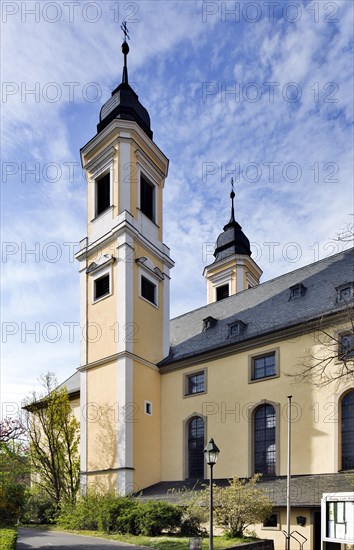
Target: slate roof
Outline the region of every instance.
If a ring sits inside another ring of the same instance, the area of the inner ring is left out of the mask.
[[[338,301],[336,287],[354,281],[354,248],[342,252],[283,275],[220,301],[205,306],[175,318],[170,321],[171,337],[170,355],[158,364],[162,366],[231,345],[287,328],[345,309],[346,305]],[[242,334],[235,337],[229,337],[229,325],[237,321],[242,321],[246,326]],[[298,298],[290,299],[290,287],[301,283],[305,286],[304,295]],[[210,328],[203,331],[203,319],[211,316],[218,321]]]
[[[304,475],[291,476],[291,503],[292,507],[315,507],[320,506],[321,500],[323,493],[348,492],[353,492],[354,488],[354,473],[336,473],[334,474]],[[161,482],[142,490],[140,498],[143,500],[164,500],[177,503],[179,500],[178,493],[170,491],[173,489],[180,489],[184,488],[197,491],[208,485],[209,480],[186,480],[184,481],[177,481]],[[257,485],[264,490],[274,505],[281,507],[286,506],[286,476],[281,476],[276,478],[260,480]],[[228,485],[228,479],[214,480],[215,484],[224,487]]]
[[[57,390],[62,390],[60,389],[66,388],[67,391],[69,395],[79,392],[80,392],[80,372],[77,371],[57,387]]]

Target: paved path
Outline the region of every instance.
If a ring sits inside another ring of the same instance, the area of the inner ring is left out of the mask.
[[[40,530],[24,528],[20,528],[17,546],[17,550],[43,549],[58,550],[68,550],[74,548],[78,550],[129,550],[146,550],[142,547],[134,546],[123,543],[93,537],[77,535],[53,531]]]

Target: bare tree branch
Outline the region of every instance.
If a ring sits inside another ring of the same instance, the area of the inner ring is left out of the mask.
[[[299,368],[297,372],[289,375],[294,377],[299,382],[310,381],[317,386],[322,387],[340,381],[347,381],[354,382],[354,311],[352,302],[347,302],[345,308],[337,318],[338,319],[330,324],[328,318],[323,317],[319,320],[317,328],[314,334],[314,338],[312,346],[306,350],[305,357],[300,360],[298,364]]]

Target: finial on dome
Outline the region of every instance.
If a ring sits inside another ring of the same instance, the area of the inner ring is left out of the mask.
[[[122,79],[122,83],[124,84],[128,84],[128,75],[127,60],[127,56],[129,52],[129,46],[126,39],[130,40],[129,32],[127,26],[126,21],[123,21],[122,25],[121,26],[121,30],[123,31],[124,37],[124,41],[122,45],[122,52],[124,56],[124,62]]]
[[[230,197],[232,202],[231,211],[231,215],[229,224],[235,222],[234,205],[235,192],[234,191],[234,180],[235,179],[231,178],[231,189]]]

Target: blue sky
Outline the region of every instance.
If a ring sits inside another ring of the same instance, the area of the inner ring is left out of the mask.
[[[80,2],[1,2],[2,150],[1,215],[2,256],[1,269],[2,313],[1,397],[7,413],[34,387],[40,374],[50,370],[62,381],[77,368],[79,355],[79,289],[78,264],[72,259],[77,243],[86,233],[86,184],[81,171],[79,149],[95,135],[100,108],[121,78],[122,63],[120,23],[126,18],[130,32],[129,77],[151,117],[154,140],[170,159],[170,170],[164,194],[164,238],[176,263],[171,281],[171,317],[206,303],[206,288],[201,271],[212,260],[212,246],[229,217],[229,183],[232,175],[236,182],[236,217],[252,244],[253,256],[264,272],[264,281],[344,249],[335,236],[353,221],[353,136],[353,3],[349,1],[324,2],[172,1],[116,1]]]

